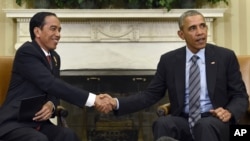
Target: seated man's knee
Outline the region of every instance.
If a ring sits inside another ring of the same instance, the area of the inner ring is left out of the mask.
[[[223,122],[219,119],[215,117],[209,116],[211,117],[202,118],[199,120],[198,120],[193,129],[193,134],[197,140],[223,140],[228,141],[229,139],[229,126],[228,124]]]
[[[222,128],[219,126],[224,124],[218,119],[214,117],[208,117],[206,118],[202,118],[199,120],[198,120],[193,129],[195,132],[207,131],[212,130],[216,128],[219,128],[217,129]]]
[[[170,118],[166,117],[159,117],[153,124],[152,128],[153,130],[154,138],[155,136],[157,140],[159,137],[169,135],[173,130],[174,127],[175,129],[173,122],[172,124]]]
[[[210,119],[211,118],[200,118],[202,119],[198,120],[194,127],[195,128],[201,129],[202,128],[207,128],[211,127],[212,123]]]
[[[163,117],[159,117],[155,122],[154,120],[153,127],[156,128],[163,127],[164,125],[165,129],[168,122],[169,122],[168,119],[169,118]]]

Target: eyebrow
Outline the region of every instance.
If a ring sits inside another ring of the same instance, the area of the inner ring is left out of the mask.
[[[61,27],[56,25],[51,25],[48,27],[53,28],[57,28],[61,29]]]

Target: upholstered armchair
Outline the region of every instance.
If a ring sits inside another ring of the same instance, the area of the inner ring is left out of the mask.
[[[249,56],[247,55],[241,55],[237,56],[239,62],[240,68],[240,72],[241,70],[243,80],[245,83],[249,97],[249,103],[250,101],[250,54]],[[157,111],[157,115],[160,116],[167,116],[165,115],[169,114],[170,107],[170,103],[168,103],[158,106]],[[250,124],[250,103],[248,109],[246,113],[242,118],[240,121],[240,124]]]
[[[5,99],[7,92],[10,81],[11,75],[12,66],[14,57],[10,56],[0,56],[0,106],[2,105]],[[62,106],[58,106],[56,109],[57,123],[56,123],[57,125],[67,127],[67,122],[66,124],[65,118],[68,114],[68,111],[63,108]]]

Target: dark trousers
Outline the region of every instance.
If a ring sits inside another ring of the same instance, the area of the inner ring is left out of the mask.
[[[12,131],[4,136],[2,140],[11,141],[80,141],[80,140],[74,132],[74,131],[69,128],[62,127],[60,126],[56,126],[50,123],[47,123],[42,125],[39,131],[38,131],[35,129],[28,127],[19,128]]]
[[[168,115],[168,116],[158,118],[153,124],[153,127],[154,141],[163,136],[166,136],[174,138],[180,141],[229,141],[229,123],[225,123],[223,122],[219,119],[215,117],[211,116],[201,118],[195,125],[193,128],[193,132],[194,140],[190,132],[190,130],[187,118]]]

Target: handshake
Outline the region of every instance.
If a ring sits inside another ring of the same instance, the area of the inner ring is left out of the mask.
[[[98,94],[100,95],[96,95],[96,97],[94,105],[96,110],[98,111],[106,114],[115,109],[117,109],[117,101],[116,99],[111,97],[110,95],[106,94]]]

